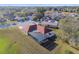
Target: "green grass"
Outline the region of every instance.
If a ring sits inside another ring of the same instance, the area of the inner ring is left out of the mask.
[[[7,54],[5,53],[10,54],[23,53],[57,53],[61,54],[66,53],[73,53],[71,52],[75,53],[79,53],[76,49],[73,48],[65,42],[61,40],[64,38],[62,37],[66,34],[60,29],[56,29],[58,30],[54,29],[52,30],[56,33],[57,37],[57,40],[55,41],[58,45],[54,50],[50,51],[49,51],[43,47],[41,46],[37,43],[36,44],[36,40],[35,42],[31,37],[27,36],[20,31],[19,29],[14,28],[10,28],[8,29],[1,29],[0,32],[0,54]]]
[[[17,44],[13,44],[10,48],[9,47],[7,53],[8,53],[11,54],[9,53],[13,54],[20,53],[18,51],[20,50],[17,48]]]
[[[7,53],[7,51],[6,50],[10,42],[8,41],[10,40],[4,37],[1,37],[0,35],[0,53]]]
[[[17,53],[16,44],[12,44],[12,42],[8,37],[3,34],[0,33],[0,54],[4,54],[11,53]]]
[[[1,53],[6,54],[6,53],[9,54],[14,54],[18,53],[16,54],[23,53],[47,53],[51,52],[49,51],[43,47],[39,45],[36,41],[34,41],[31,37],[27,36],[17,28],[9,28],[7,29],[0,29],[0,55]]]

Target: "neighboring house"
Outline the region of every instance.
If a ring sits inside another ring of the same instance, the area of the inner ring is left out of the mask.
[[[75,17],[79,16],[77,13],[71,13],[67,16]]]
[[[44,16],[45,17],[41,18],[41,21],[45,21],[52,20],[52,18],[48,16]]]
[[[65,16],[77,17],[79,16],[79,14],[72,12],[63,12],[61,13]]]
[[[59,20],[63,18],[64,18],[65,15],[62,13],[55,11],[57,12],[47,11],[43,14],[47,17],[47,16],[50,17],[55,20]]]
[[[37,18],[38,14],[39,13],[33,13],[32,16],[32,20],[36,18]]]
[[[0,18],[0,29],[5,28],[7,28],[11,25],[9,24],[8,24],[6,19],[4,18]]]
[[[6,22],[7,20],[3,18],[0,18],[0,22]]]
[[[23,18],[19,16],[16,16],[15,19],[19,22],[23,22]]]
[[[57,28],[59,24],[57,21],[53,20],[49,20],[47,21],[43,21],[39,24],[50,27]]]
[[[14,16],[10,17],[8,20],[14,21],[18,21],[14,18],[16,17]]]
[[[59,16],[59,13],[57,12],[53,12],[52,15],[52,19],[54,19],[54,18]]]
[[[53,12],[51,11],[46,11],[45,13],[44,11],[44,16],[52,17]]]
[[[12,14],[7,13],[3,15],[5,16],[4,17],[9,20],[15,20],[15,16]]]
[[[28,20],[33,20],[32,15],[29,15],[25,18]]]

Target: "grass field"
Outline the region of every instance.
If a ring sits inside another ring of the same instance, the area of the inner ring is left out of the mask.
[[[7,29],[0,29],[0,53],[49,53],[49,51],[41,46],[37,43],[36,44],[36,40],[35,42],[31,37],[27,36],[18,29],[16,28],[11,28]]]
[[[64,42],[60,39],[56,38],[59,39],[55,42],[58,44],[56,48],[54,50],[50,51],[40,45],[30,37],[25,35],[25,34],[21,32],[18,28],[10,28],[8,29],[0,29],[0,53],[4,53],[2,54],[6,53],[13,54],[17,53],[18,54],[22,53],[25,54],[23,53],[34,54],[46,54],[57,53],[55,54],[59,53],[59,54],[72,52],[75,53],[79,53],[78,50],[75,49],[70,46]],[[56,30],[54,31],[58,33],[56,33],[58,37],[62,36],[60,34],[64,35],[63,34],[61,30]]]
[[[7,53],[7,51],[6,50],[10,42],[8,41],[10,40],[4,37],[1,37],[0,35],[0,53]]]
[[[7,30],[9,29],[3,29],[5,30],[0,29],[0,52],[1,54],[8,53],[17,53],[17,50],[18,52],[16,45],[18,44],[14,43],[15,42],[11,40],[10,36],[7,35],[10,34],[6,32],[9,32]]]

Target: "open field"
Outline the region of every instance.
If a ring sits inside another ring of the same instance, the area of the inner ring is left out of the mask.
[[[56,43],[58,44],[56,48],[55,48],[51,51],[48,50],[40,45],[30,37],[25,35],[25,34],[21,32],[18,28],[11,28],[7,29],[0,29],[0,53],[13,53],[11,54],[15,53],[19,54],[20,53],[26,53],[31,54],[29,53],[33,54],[37,53],[38,54],[42,53],[43,54],[47,53],[46,54],[50,53],[48,54],[53,53],[61,53],[59,54],[65,53],[69,50],[70,51],[73,53],[76,52],[74,53],[79,53],[78,51],[67,44],[61,40],[57,40]],[[57,32],[57,31],[56,30],[56,32]],[[59,32],[59,34],[60,34],[60,33]],[[73,51],[75,52],[72,52]]]
[[[3,41],[3,43],[0,43],[0,48],[2,48],[0,50],[2,49],[2,50],[5,49],[5,51],[2,52],[2,53],[49,53],[49,51],[38,44],[38,43],[35,42],[34,40],[32,40],[32,38],[28,37],[24,34],[18,29],[15,28],[14,29],[4,29],[4,30],[0,30],[0,35],[2,35],[0,36],[0,40],[2,40]],[[1,36],[3,36],[1,37]],[[9,40],[11,40],[9,41]],[[3,43],[5,43],[3,44]],[[4,44],[6,44],[4,45]],[[5,39],[4,38],[5,38]],[[2,45],[2,46],[1,45]],[[6,51],[6,52],[5,52]],[[1,52],[0,53],[1,53]]]

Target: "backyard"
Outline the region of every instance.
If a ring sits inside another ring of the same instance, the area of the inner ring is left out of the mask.
[[[6,35],[0,32],[0,54],[3,53],[1,54],[6,53],[17,53],[18,49],[17,51],[16,43],[13,43],[9,37],[5,36]]]
[[[69,45],[60,39],[57,39],[57,41],[54,41],[59,45],[55,46],[57,47],[55,48],[51,51],[47,50],[47,49],[40,45],[30,37],[25,35],[26,34],[24,34],[17,28],[7,28],[9,29],[5,29],[1,30],[0,28],[0,53],[10,53],[8,54],[13,53],[11,54],[15,53],[13,54],[18,53],[34,53],[32,54],[37,53],[62,53],[60,54],[65,53],[72,53],[76,52],[74,53],[78,53],[78,51],[77,50],[73,48]],[[61,34],[61,32],[63,36],[63,34],[61,30],[54,30],[58,33],[55,34]],[[73,52],[71,51],[75,51]]]

